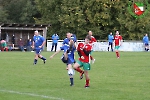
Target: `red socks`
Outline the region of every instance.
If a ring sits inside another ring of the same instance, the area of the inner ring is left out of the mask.
[[[119,52],[116,52],[116,56],[119,57],[120,57]]]
[[[74,69],[80,73],[82,73],[84,71],[82,70],[78,67],[79,68]]]
[[[86,86],[89,86],[89,79],[87,79],[86,82]]]

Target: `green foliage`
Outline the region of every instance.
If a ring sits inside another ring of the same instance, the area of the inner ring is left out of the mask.
[[[131,2],[132,0],[0,0],[0,22],[15,23],[26,23],[47,24],[51,24],[52,26],[48,29],[48,33],[47,38],[49,39],[53,33],[56,33],[60,35],[60,39],[66,38],[65,37],[66,32],[71,32],[76,34],[78,38],[79,39],[83,39],[87,34],[89,30],[93,31],[95,37],[100,40],[103,39],[107,39],[107,36],[111,30],[115,35],[115,30],[119,30],[121,35],[123,36],[123,39],[130,40],[141,40],[143,36],[143,34],[147,33],[150,34],[150,22],[150,12],[149,14],[150,8],[150,4],[145,3],[145,1],[141,0],[134,0]],[[144,11],[145,16],[142,18],[136,18],[132,15],[136,15],[134,13],[133,4],[136,2],[142,2],[144,3],[145,13]],[[147,2],[150,3],[150,1]]]

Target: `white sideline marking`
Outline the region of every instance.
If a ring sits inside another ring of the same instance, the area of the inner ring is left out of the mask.
[[[10,90],[0,90],[0,92],[12,93],[15,94],[26,95],[31,96],[44,98],[48,99],[59,100],[65,100],[62,98],[53,97],[49,96],[41,95],[30,93],[24,93]]]

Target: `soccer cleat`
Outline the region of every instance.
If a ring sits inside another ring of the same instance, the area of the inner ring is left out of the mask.
[[[87,88],[91,87],[88,85],[83,86],[86,88]]]
[[[46,60],[43,60],[44,64],[46,63]]]
[[[92,64],[94,64],[95,60],[94,58],[92,61]]]
[[[83,79],[83,76],[84,72],[80,73],[80,79]]]

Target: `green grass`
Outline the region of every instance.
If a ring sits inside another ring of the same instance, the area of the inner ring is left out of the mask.
[[[69,86],[69,78],[67,74],[67,70],[65,70],[66,66],[61,62],[60,58],[62,53],[58,54],[54,58],[50,60],[49,57],[53,52],[42,52],[42,55],[46,57],[47,61],[45,65],[43,63],[39,58],[37,65],[33,66],[34,53],[28,52],[0,52],[0,100],[150,100],[150,59],[149,61],[150,56],[150,52],[120,52],[121,58],[119,59],[116,58],[115,52],[93,52],[92,56],[93,55],[96,59],[96,63],[92,64],[92,68],[89,72],[90,78],[90,88],[84,88],[85,83],[85,79],[79,80],[79,73],[76,72],[74,78],[75,85],[72,87]],[[78,58],[77,54],[75,58]]]

